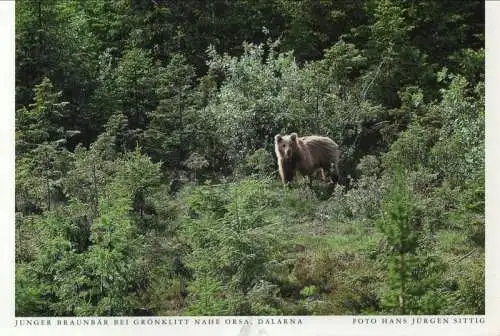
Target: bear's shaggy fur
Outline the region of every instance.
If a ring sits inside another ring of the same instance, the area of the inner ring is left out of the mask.
[[[313,175],[319,172],[323,181],[331,183],[332,164],[334,165],[337,179],[339,178],[339,163],[340,153],[339,146],[331,139],[327,137],[312,135],[299,138],[295,132],[288,135],[277,134],[275,137],[275,150],[278,162],[280,176],[283,184],[291,183],[298,170],[303,176],[309,176],[309,181]],[[325,175],[325,171],[329,173],[328,181]]]

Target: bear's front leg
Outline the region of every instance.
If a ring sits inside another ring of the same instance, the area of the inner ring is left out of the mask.
[[[281,180],[284,185],[286,184],[286,180],[285,175],[281,166],[280,164],[279,168],[279,172]]]
[[[293,181],[294,173],[293,171],[286,171],[284,174],[284,182],[282,182],[286,185],[291,185],[292,181]]]
[[[284,160],[281,160],[278,162],[279,166],[279,171],[282,182],[285,186],[291,184],[295,174],[295,166],[293,162],[288,162]]]

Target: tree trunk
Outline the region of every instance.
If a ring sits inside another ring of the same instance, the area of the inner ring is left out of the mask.
[[[99,198],[98,191],[96,173],[96,169],[95,162],[93,162],[93,176],[94,194],[94,217],[100,216],[99,215],[98,206],[99,202]]]
[[[405,314],[405,297],[404,299],[405,293],[405,281],[406,281],[404,272],[405,262],[404,257],[404,253],[400,253],[400,289],[399,302],[400,314],[403,315]]]

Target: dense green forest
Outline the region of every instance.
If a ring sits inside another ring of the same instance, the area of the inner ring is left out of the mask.
[[[16,0],[16,218],[16,316],[163,315],[334,315],[357,314],[484,314],[484,128],[484,2],[447,0],[300,0],[178,1],[174,0]],[[280,183],[273,142],[276,133],[330,136],[342,149],[341,172],[345,182],[333,187],[299,177],[287,188]]]

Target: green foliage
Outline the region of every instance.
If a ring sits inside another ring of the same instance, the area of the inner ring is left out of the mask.
[[[145,150],[149,153],[155,161],[163,160],[171,167],[180,168],[183,161],[188,160],[188,155],[191,151],[205,153],[206,149],[203,142],[205,138],[204,121],[193,107],[195,103],[194,82],[194,68],[188,63],[183,55],[176,54],[171,57],[169,64],[164,68],[159,68],[157,94],[159,98],[156,108],[148,113],[149,126],[144,135]],[[168,134],[164,133],[165,128],[171,130]]]
[[[387,192],[383,197],[381,206],[382,210],[382,216],[378,222],[378,226],[385,236],[392,252],[389,260],[389,281],[391,290],[385,298],[383,303],[391,309],[399,308],[399,313],[403,314],[407,313],[408,305],[407,299],[408,295],[407,280],[411,271],[414,266],[415,259],[412,255],[416,252],[418,237],[418,232],[416,229],[416,210],[415,202],[411,196],[411,191],[407,185],[403,175],[404,171],[400,168],[395,171]]]
[[[448,89],[443,91],[443,99],[439,107],[443,121],[439,134],[439,141],[432,149],[432,166],[446,177],[453,186],[458,185],[464,180],[470,180],[479,181],[484,170],[484,141],[485,137],[484,128],[484,96],[481,90],[482,84],[475,89],[478,99],[473,100],[468,91],[468,83],[466,79],[460,76],[453,76]]]
[[[174,1],[33,0],[16,2],[16,316],[162,315],[199,315],[484,314],[485,203],[484,20],[483,2],[374,0],[364,1]],[[329,135],[341,147],[340,186],[299,177],[285,189],[279,181],[273,141],[277,133]]]
[[[194,213],[184,221],[181,235],[188,244],[191,251],[187,258],[187,266],[198,276],[188,287],[190,304],[187,313],[192,314],[221,314],[226,315],[255,314],[259,312],[253,310],[246,293],[250,291],[255,295],[260,291],[256,287],[260,280],[266,280],[266,263],[273,259],[279,246],[278,241],[273,237],[276,232],[265,219],[265,214],[278,202],[268,183],[251,180],[247,180],[233,186],[228,190],[221,190],[214,187],[201,187],[210,189],[209,194],[197,191],[187,197],[189,206],[188,213]],[[258,306],[259,311],[264,309],[261,302]],[[207,301],[210,296],[220,299]]]
[[[353,184],[353,188],[346,193],[341,201],[343,204],[343,212],[347,215],[365,220],[370,220],[376,218],[380,213],[380,206],[381,182],[376,177],[370,176],[362,176]]]
[[[313,285],[305,287],[300,291],[300,294],[306,297],[313,296],[318,292],[317,287]]]
[[[417,233],[414,229],[416,224],[415,219],[416,211],[415,202],[411,196],[411,192],[404,179],[404,173],[402,169],[397,169],[394,173],[393,179],[387,189],[386,195],[382,197],[382,215],[379,226],[382,231],[387,238],[388,242],[392,247],[396,253],[409,253],[415,251],[417,240]]]
[[[272,154],[264,149],[265,148],[261,148],[256,150],[253,154],[247,156],[243,168],[243,172],[245,176],[251,175],[255,175],[259,177],[264,178],[272,176],[276,172],[275,165],[275,160]]]
[[[305,304],[308,314],[336,314],[343,313],[358,314],[364,312],[369,313],[378,308],[379,303],[375,293],[375,284],[379,279],[379,271],[369,265],[362,259],[348,253],[331,254],[323,252],[317,255],[309,255],[299,259],[292,273],[300,283],[312,284],[302,289],[300,294],[307,297]]]
[[[153,62],[148,53],[140,49],[134,48],[125,52],[111,76],[112,84],[112,99],[118,103],[115,108],[123,112],[128,120],[130,129],[139,129],[143,130],[147,124],[147,113],[155,108],[157,101],[156,92],[157,84],[157,79]]]
[[[268,45],[270,51],[266,61],[264,58],[264,45],[245,44],[245,52],[240,59],[217,55],[213,49],[208,51],[211,58],[210,64],[212,71],[224,71],[225,80],[213,104],[207,105],[207,112],[217,121],[217,130],[227,151],[229,159],[233,162],[243,159],[245,155],[260,148],[268,148],[271,141],[279,129],[278,121],[286,116],[282,104],[283,99],[280,95],[280,88],[286,86],[287,79],[294,75],[298,70],[290,54],[286,55],[280,54],[275,56],[276,45]],[[265,65],[261,64],[265,60]]]
[[[22,315],[31,316],[38,316],[42,315],[51,316],[51,311],[49,310],[48,303],[44,295],[47,291],[46,287],[49,287],[45,284],[40,284],[36,278],[32,278],[29,270],[26,266],[18,265],[16,269],[15,304],[15,309],[16,316]]]
[[[372,155],[368,155],[362,158],[361,158],[359,163],[357,167],[358,171],[359,169],[363,175],[370,176],[375,176],[379,175],[381,169],[380,168],[380,163],[378,158]]]
[[[278,0],[276,4],[277,15],[283,15],[284,27],[282,28],[283,36],[283,44],[286,49],[293,49],[297,58],[300,62],[321,58],[323,50],[336,42],[343,34],[348,33],[351,28],[364,22],[364,16],[361,12],[362,8],[362,2],[356,1],[339,3],[326,1],[314,1],[308,0],[295,3],[284,0]]]
[[[130,208],[130,194],[123,193],[121,186],[112,186],[109,195],[101,201],[99,210],[100,216],[94,220],[91,226],[90,240],[91,244],[87,253],[85,266],[92,270],[90,287],[87,291],[88,299],[94,303],[94,307],[80,305],[76,306],[84,311],[75,311],[77,315],[90,313],[100,315],[126,315],[133,304],[133,297],[123,294],[128,292],[130,288],[137,287],[142,280],[143,275],[140,268],[140,255],[144,246],[141,236],[136,235],[133,223],[128,215]]]
[[[51,82],[48,78],[44,78],[40,84],[35,86],[34,91],[33,103],[29,105],[29,109],[25,107],[19,109],[16,113],[16,148],[18,154],[22,153],[34,148],[38,144],[53,141],[64,141],[64,129],[59,126],[67,102],[60,102],[62,92],[54,92],[54,88]]]

